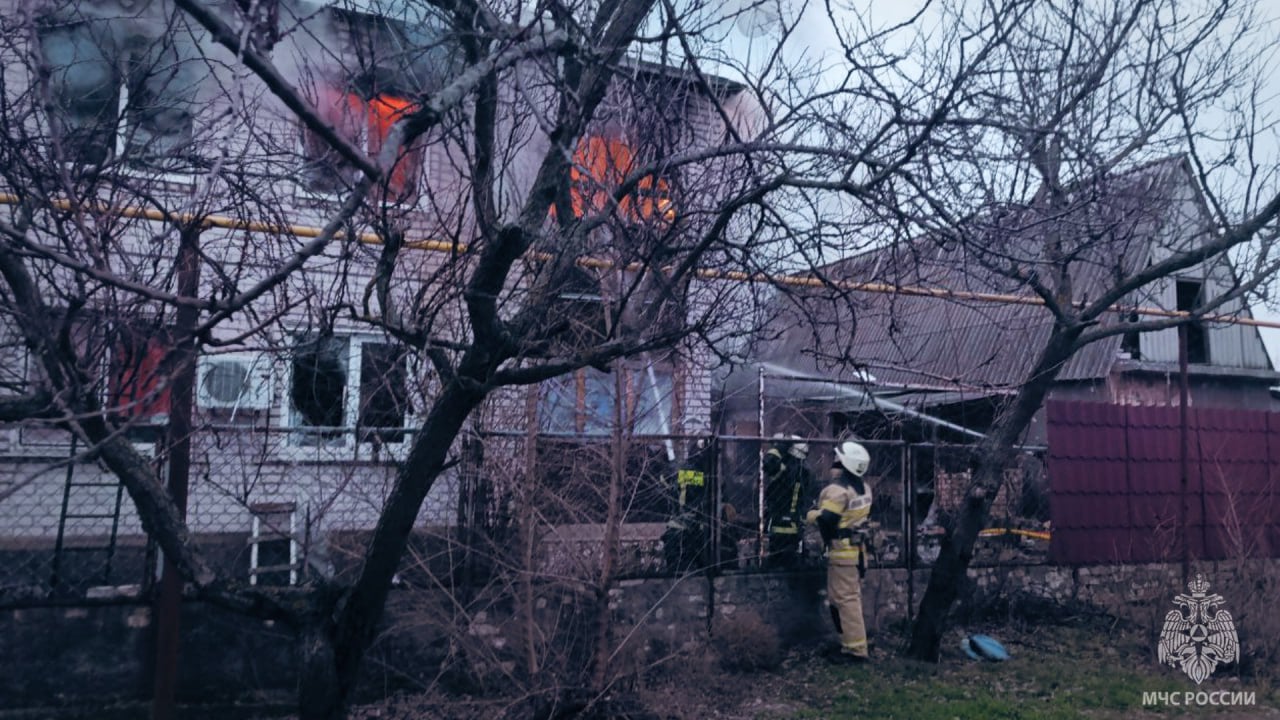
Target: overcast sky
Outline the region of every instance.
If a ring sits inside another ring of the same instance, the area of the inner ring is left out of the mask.
[[[804,3],[781,0],[774,10],[745,17],[733,28],[726,27],[720,45],[725,53],[756,66],[763,61],[770,47],[777,14],[789,21],[800,15],[796,32],[786,47],[785,57],[790,61],[806,60],[838,64],[836,34],[826,15],[828,6],[821,0]],[[857,9],[875,27],[887,27],[908,19],[922,6],[924,0],[832,0],[833,6]],[[1259,74],[1270,82],[1261,99],[1264,110],[1280,118],[1280,67],[1258,68]],[[1256,11],[1259,24],[1268,29],[1265,35],[1273,37],[1277,34],[1270,29],[1280,29],[1280,0],[1257,0]],[[1260,332],[1275,365],[1280,364],[1280,329],[1261,328]],[[1258,303],[1252,308],[1256,318],[1280,322],[1280,296],[1269,299],[1270,308]],[[1280,158],[1280,146],[1273,132],[1259,138],[1259,155],[1275,159]],[[750,0],[730,0],[725,6],[729,11],[752,4]],[[934,20],[928,12],[921,19],[927,29]]]

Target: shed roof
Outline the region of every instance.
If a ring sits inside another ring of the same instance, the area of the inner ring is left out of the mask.
[[[1067,259],[1073,301],[1095,298],[1118,277],[1130,274],[1147,263],[1156,244],[1179,244],[1208,229],[1207,216],[1198,211],[1198,189],[1184,159],[1175,156],[1118,175],[1077,183],[1066,190],[1067,208],[1050,213],[1030,205],[989,208],[963,225],[963,237],[935,235],[917,237],[832,263],[820,270],[829,279],[987,293],[1033,296],[1030,278],[1055,273],[1050,252]],[[780,296],[773,326],[760,338],[756,358],[797,372],[827,374],[851,364],[867,368],[882,385],[947,389],[979,394],[1022,384],[1053,326],[1053,315],[1042,306],[886,293],[818,291],[803,297]],[[1118,355],[1120,334],[1082,348],[1063,367],[1059,380],[1084,380],[1107,377]],[[1010,278],[1010,268],[1017,268],[1023,279]],[[1120,322],[1119,317],[1106,317],[1103,322]]]

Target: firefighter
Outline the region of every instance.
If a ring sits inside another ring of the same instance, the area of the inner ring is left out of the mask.
[[[704,551],[709,545],[708,527],[705,519],[707,512],[708,471],[711,460],[710,443],[704,437],[691,442],[686,461],[676,473],[676,500],[675,507],[662,538],[665,562],[669,571],[680,572],[700,566]]]
[[[821,491],[818,507],[807,514],[806,520],[817,525],[822,535],[828,560],[828,601],[833,622],[840,637],[840,651],[836,658],[848,662],[865,662],[869,657],[861,597],[861,579],[865,572],[869,538],[867,532],[872,500],[871,488],[863,480],[871,458],[865,447],[855,441],[845,441],[834,450],[835,459],[829,471],[829,484]]]
[[[805,464],[809,447],[796,436],[784,439],[780,438],[766,454],[763,462],[766,486],[765,502],[766,508],[768,551],[765,567],[776,569],[788,569],[796,567],[800,563],[801,545],[801,508],[807,506],[806,497],[812,480]]]

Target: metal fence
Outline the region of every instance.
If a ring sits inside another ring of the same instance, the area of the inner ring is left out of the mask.
[[[515,554],[526,559],[527,571],[557,577],[591,578],[599,573],[611,543],[615,554],[609,571],[625,578],[698,572],[723,573],[790,570],[822,566],[822,546],[815,529],[800,532],[799,542],[788,542],[772,530],[764,455],[776,446],[787,461],[803,464],[806,480],[794,502],[800,516],[814,506],[832,463],[837,438],[805,438],[807,449],[803,462],[776,439],[747,436],[661,436],[599,437],[498,434],[476,438],[475,456],[461,482],[462,521],[466,528],[469,572],[477,578]],[[873,567],[924,568],[933,562],[969,482],[971,447],[863,440],[873,459],[866,478],[873,491]],[[1034,564],[1048,561],[1048,485],[1041,449],[1024,450],[1008,470],[993,507],[990,526],[981,539],[975,564]],[[515,470],[492,475],[493,455],[516,460]],[[703,475],[696,483],[688,482],[690,471]]]
[[[304,435],[284,429],[249,423],[205,426],[193,434],[187,515],[191,537],[214,565],[232,577],[255,584],[303,583],[309,575],[335,576],[352,570],[392,487],[396,463],[407,452],[407,432],[396,443],[370,443],[366,432],[336,430]],[[8,432],[8,445],[0,456],[0,605],[145,597],[159,569],[158,553],[146,537],[132,501],[113,474],[65,432],[41,429],[38,433],[17,429]],[[448,537],[457,522],[457,475],[451,472],[437,481],[418,519],[425,536]],[[155,444],[144,442],[163,433],[137,433],[137,449],[154,461],[159,477],[167,478],[168,463]]]
[[[458,444],[457,464],[437,481],[422,510],[402,581],[472,585],[509,572],[588,583],[607,570],[614,578],[696,573],[735,573],[821,566],[821,543],[811,534],[782,553],[770,529],[762,458],[776,443],[776,439],[744,436],[504,433],[465,436]],[[408,442],[371,444],[352,430],[305,436],[259,425],[209,425],[194,434],[188,520],[194,541],[227,574],[255,584],[293,584],[352,572],[388,495]],[[66,435],[46,431],[41,444],[12,442],[0,465],[0,606],[147,596],[159,563],[128,496],[114,477]],[[964,447],[865,440],[873,459],[867,478],[874,492],[875,566],[913,568],[930,564],[967,483],[969,449]],[[1041,454],[1028,451],[1010,471],[993,510],[992,528],[979,547],[977,563],[1034,563],[1046,560],[1047,481]],[[807,438],[806,482],[796,502],[801,516],[815,501],[830,467],[837,438]],[[166,460],[155,460],[163,476]]]

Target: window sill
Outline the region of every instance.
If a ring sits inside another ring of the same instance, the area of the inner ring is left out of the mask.
[[[384,463],[405,461],[410,448],[410,430],[405,429],[405,439],[399,442],[376,444],[366,441],[356,443],[348,430],[341,438],[334,438],[328,441],[304,442],[299,436],[297,429],[288,429],[285,442],[277,448],[275,455],[277,461],[295,464]]]
[[[323,208],[328,208],[342,205],[347,199],[347,193],[325,192],[311,190],[302,185],[297,185],[294,196],[296,200],[308,207]],[[372,201],[383,202],[388,206],[405,210],[413,210],[417,208],[418,201],[417,197],[396,201],[385,201],[377,197],[375,192],[371,192],[365,199],[366,202]]]
[[[13,460],[24,461],[66,461],[72,450],[71,442],[45,441],[24,441],[18,440],[11,443],[8,448],[0,452],[0,456]],[[150,442],[132,442],[133,448],[146,459],[155,459],[157,455],[157,449],[158,443]],[[86,446],[82,443],[77,442],[75,446],[75,454],[83,454],[86,450]]]
[[[174,172],[130,165],[126,162],[121,165],[117,171],[120,176],[127,178],[144,180],[160,184],[165,191],[178,193],[190,193],[194,191],[196,186],[196,175],[191,173]]]

